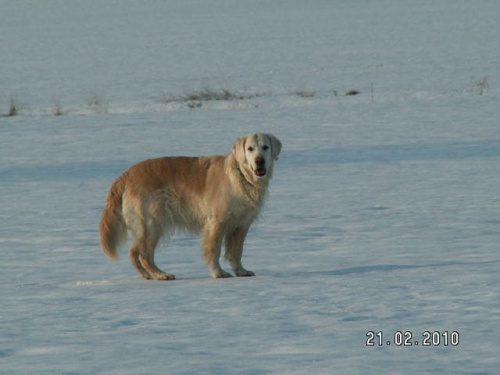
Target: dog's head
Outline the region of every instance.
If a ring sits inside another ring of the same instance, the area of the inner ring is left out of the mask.
[[[278,156],[281,150],[281,143],[277,138],[270,134],[257,133],[237,138],[232,148],[232,152],[240,167],[250,170],[252,179],[271,178],[272,176],[273,161],[278,160]]]

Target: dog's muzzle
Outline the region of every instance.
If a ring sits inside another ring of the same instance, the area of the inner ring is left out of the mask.
[[[255,161],[256,167],[254,171],[254,172],[257,176],[262,177],[266,175],[267,171],[266,167],[265,166],[265,159],[261,157],[257,157]]]

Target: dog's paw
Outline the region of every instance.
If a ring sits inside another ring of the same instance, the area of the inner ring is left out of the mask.
[[[235,271],[235,274],[239,277],[250,277],[255,276],[255,273],[251,271],[247,270],[243,268],[239,269],[240,270]]]
[[[155,280],[175,280],[175,275],[164,272],[160,272],[162,273],[155,274],[154,277]]]
[[[229,278],[234,276],[230,273],[221,269],[216,272],[215,272],[212,274],[214,278]]]

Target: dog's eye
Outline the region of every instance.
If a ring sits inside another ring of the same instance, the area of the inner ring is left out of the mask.
[[[247,150],[251,152],[255,150],[254,149],[253,147],[248,147]]]
[[[265,151],[269,149],[269,146],[265,145],[261,148]]]

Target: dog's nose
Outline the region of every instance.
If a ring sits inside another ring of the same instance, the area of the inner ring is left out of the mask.
[[[255,161],[255,162],[258,167],[264,167],[265,165],[265,159],[262,157],[257,157]]]

